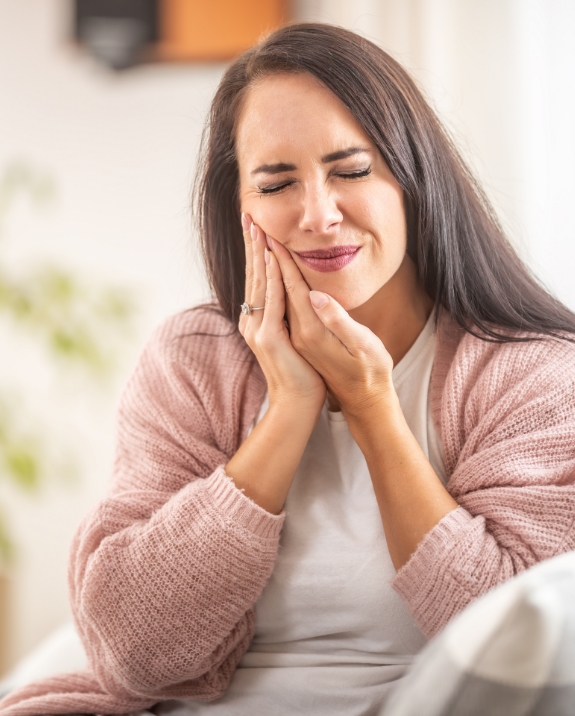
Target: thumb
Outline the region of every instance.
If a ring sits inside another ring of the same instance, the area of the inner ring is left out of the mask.
[[[321,321],[348,350],[352,354],[368,348],[369,342],[369,336],[365,333],[373,335],[370,330],[354,321],[338,302],[327,294],[313,289],[310,293],[310,302],[316,314]]]

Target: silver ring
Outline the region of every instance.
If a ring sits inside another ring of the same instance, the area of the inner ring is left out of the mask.
[[[265,306],[259,307],[254,307],[250,305],[246,302],[244,302],[241,306],[241,313],[249,316],[253,311],[264,310]]]

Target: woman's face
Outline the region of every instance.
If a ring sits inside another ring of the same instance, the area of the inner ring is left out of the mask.
[[[310,288],[327,292],[348,311],[365,303],[397,272],[406,256],[406,226],[402,191],[376,147],[349,111],[337,97],[309,74],[278,74],[269,76],[249,88],[238,122],[236,144],[239,167],[241,211],[250,215],[255,223],[289,250]]]

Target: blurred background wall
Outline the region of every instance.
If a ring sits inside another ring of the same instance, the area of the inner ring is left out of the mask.
[[[42,425],[49,440],[76,465],[66,480],[56,472],[30,497],[0,484],[0,494],[17,553],[7,581],[8,619],[0,635],[5,643],[5,666],[10,665],[68,617],[66,563],[69,542],[80,519],[105,492],[112,460],[114,436],[114,409],[121,389],[149,332],[164,317],[210,296],[199,261],[189,210],[189,196],[201,131],[210,99],[225,68],[225,63],[146,64],[117,74],[105,68],[70,43],[71,3],[66,0],[0,0],[0,174],[15,163],[51,180],[54,197],[43,207],[36,206],[23,193],[4,216],[1,239],[4,259],[15,274],[46,260],[62,266],[87,283],[128,289],[136,308],[113,378],[98,383],[67,370],[47,368],[34,346],[0,323],[0,380],[16,390],[27,407],[27,419]],[[571,209],[575,196],[575,43],[575,0],[296,0],[291,7],[292,19],[324,21],[346,26],[379,43],[408,67],[456,138],[485,187],[518,249],[544,282],[575,310],[575,220]]]

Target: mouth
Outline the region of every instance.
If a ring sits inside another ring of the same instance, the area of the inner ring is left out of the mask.
[[[314,270],[321,272],[328,272],[340,270],[352,262],[358,253],[361,247],[352,245],[347,245],[343,246],[335,246],[325,249],[317,249],[308,251],[294,252],[302,261],[305,265]]]

